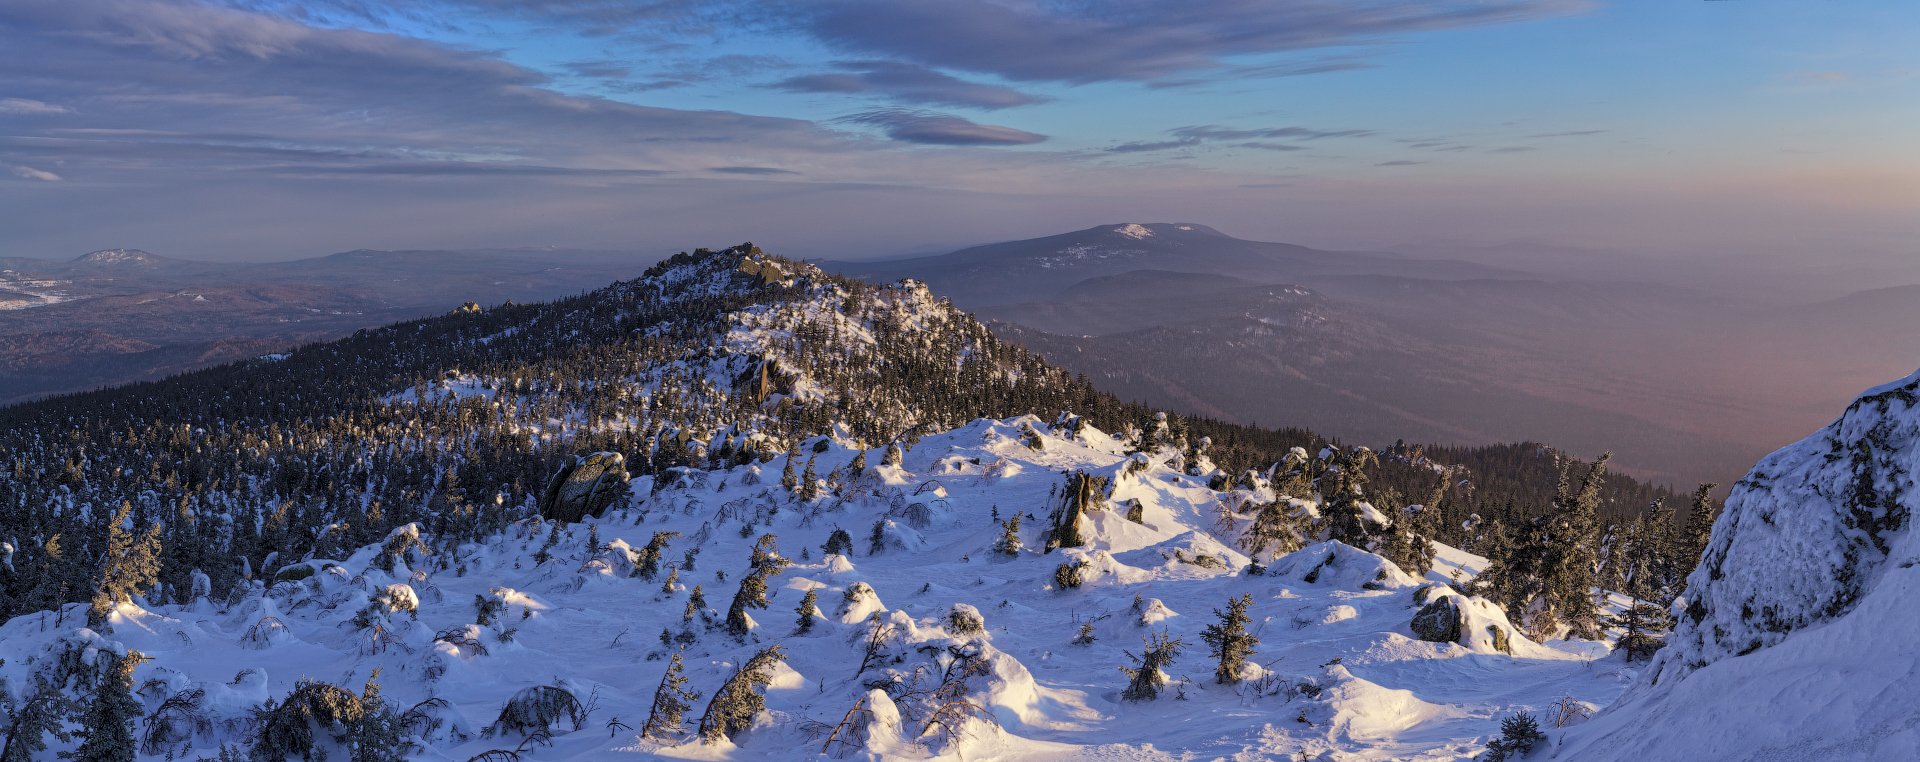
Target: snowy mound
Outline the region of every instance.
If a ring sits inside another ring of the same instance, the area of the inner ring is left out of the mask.
[[[1689,587],[1676,631],[1645,676],[1616,706],[1569,736],[1558,756],[1573,759],[1720,758],[1733,759],[1920,759],[1920,651],[1913,642],[1920,596],[1920,534],[1910,531],[1920,459],[1920,378],[1919,374],[1867,392],[1821,432],[1766,457],[1735,487]]]

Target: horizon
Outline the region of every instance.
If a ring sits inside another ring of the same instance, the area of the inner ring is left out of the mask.
[[[1195,219],[1245,238],[1337,249],[1417,251],[1460,246],[1574,247],[1662,260],[1715,258],[1780,267],[1896,268],[1908,262],[1920,218],[1920,150],[1902,137],[1920,130],[1920,61],[1904,40],[1920,25],[1920,9],[1904,5],[1535,1],[1177,6],[1143,0],[1111,6],[933,2],[908,7],[852,0],[801,7],[766,2],[508,5],[476,0],[423,0],[382,4],[261,0],[65,3],[24,0],[0,5],[0,41],[16,52],[0,102],[1,255],[56,259],[119,245],[204,261],[279,260],[337,251],[540,247],[677,250],[744,238],[802,258],[859,259],[929,253],[1134,219]],[[40,59],[72,62],[54,73],[27,68]]]

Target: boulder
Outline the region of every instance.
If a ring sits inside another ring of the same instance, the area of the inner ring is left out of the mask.
[[[1421,608],[1414,617],[1411,624],[1412,631],[1421,640],[1443,643],[1457,642],[1461,634],[1461,613],[1452,596],[1438,598]]]
[[[611,452],[598,452],[574,457],[550,479],[540,504],[540,513],[545,518],[568,522],[577,522],[588,516],[599,517],[611,506],[627,497],[630,478],[625,468],[623,455]]]

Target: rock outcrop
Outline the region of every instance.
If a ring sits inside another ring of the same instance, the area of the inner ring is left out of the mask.
[[[543,517],[566,522],[576,522],[588,516],[599,517],[610,507],[627,496],[630,478],[621,453],[597,452],[574,458],[550,479],[540,503],[540,512]]]

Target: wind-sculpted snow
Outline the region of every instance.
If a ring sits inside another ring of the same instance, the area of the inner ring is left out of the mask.
[[[1653,664],[1618,705],[1570,735],[1558,756],[1569,759],[1775,759],[1880,760],[1920,758],[1920,654],[1914,640],[1920,614],[1920,539],[1911,529],[1920,459],[1920,378],[1920,373],[1864,393],[1829,427],[1766,458],[1735,486],[1697,570],[1691,575],[1676,630]]]
[[[1131,456],[1120,437],[1026,417],[977,421],[918,439],[898,465],[883,465],[885,449],[857,450],[831,438],[806,441],[801,458],[814,462],[821,496],[803,501],[779,483],[786,456],[720,470],[681,469],[633,479],[630,500],[599,518],[562,526],[527,516],[485,539],[433,554],[416,525],[339,559],[308,559],[218,601],[118,608],[101,631],[84,629],[84,606],[20,617],[0,628],[5,686],[18,698],[35,673],[57,676],[93,668],[101,653],[132,648],[154,658],[135,672],[144,706],[163,728],[142,758],[198,758],[249,740],[266,701],[284,701],[302,679],[358,690],[374,671],[422,759],[466,760],[493,750],[522,749],[523,759],[1029,759],[1306,758],[1321,759],[1466,759],[1478,753],[1500,717],[1572,695],[1587,703],[1611,700],[1622,680],[1576,651],[1512,636],[1511,650],[1416,640],[1408,623],[1452,574],[1470,574],[1484,561],[1442,545],[1433,577],[1418,581],[1378,556],[1335,543],[1313,544],[1254,576],[1235,540],[1251,519],[1221,507],[1279,498],[1266,487],[1217,492],[1172,449]],[[786,658],[768,673],[765,710],[736,738],[706,745],[691,733],[708,700],[745,661],[776,643]],[[1229,599],[1251,594],[1249,630],[1260,639],[1240,685],[1218,685],[1201,633]],[[1110,490],[1086,518],[1083,546],[1043,552],[1047,518],[1074,471],[1106,478]],[[1163,633],[1185,642],[1159,698],[1135,703],[1120,698],[1143,638]],[[676,652],[695,692],[684,728],[640,738],[661,677]],[[728,604],[754,569],[754,547],[768,534],[785,565],[767,562],[769,608],[746,608],[744,636],[726,632]],[[1018,553],[1001,553],[995,516],[1022,519]],[[1057,586],[1057,566],[1085,562],[1079,588]],[[348,758],[322,729],[319,742],[333,760]],[[547,722],[544,736],[501,720]],[[817,599],[801,626],[800,600],[811,590]],[[163,700],[199,694],[162,714]],[[825,552],[838,529],[852,542]],[[1497,611],[1471,621],[1505,626]],[[697,585],[707,605],[688,608]]]

